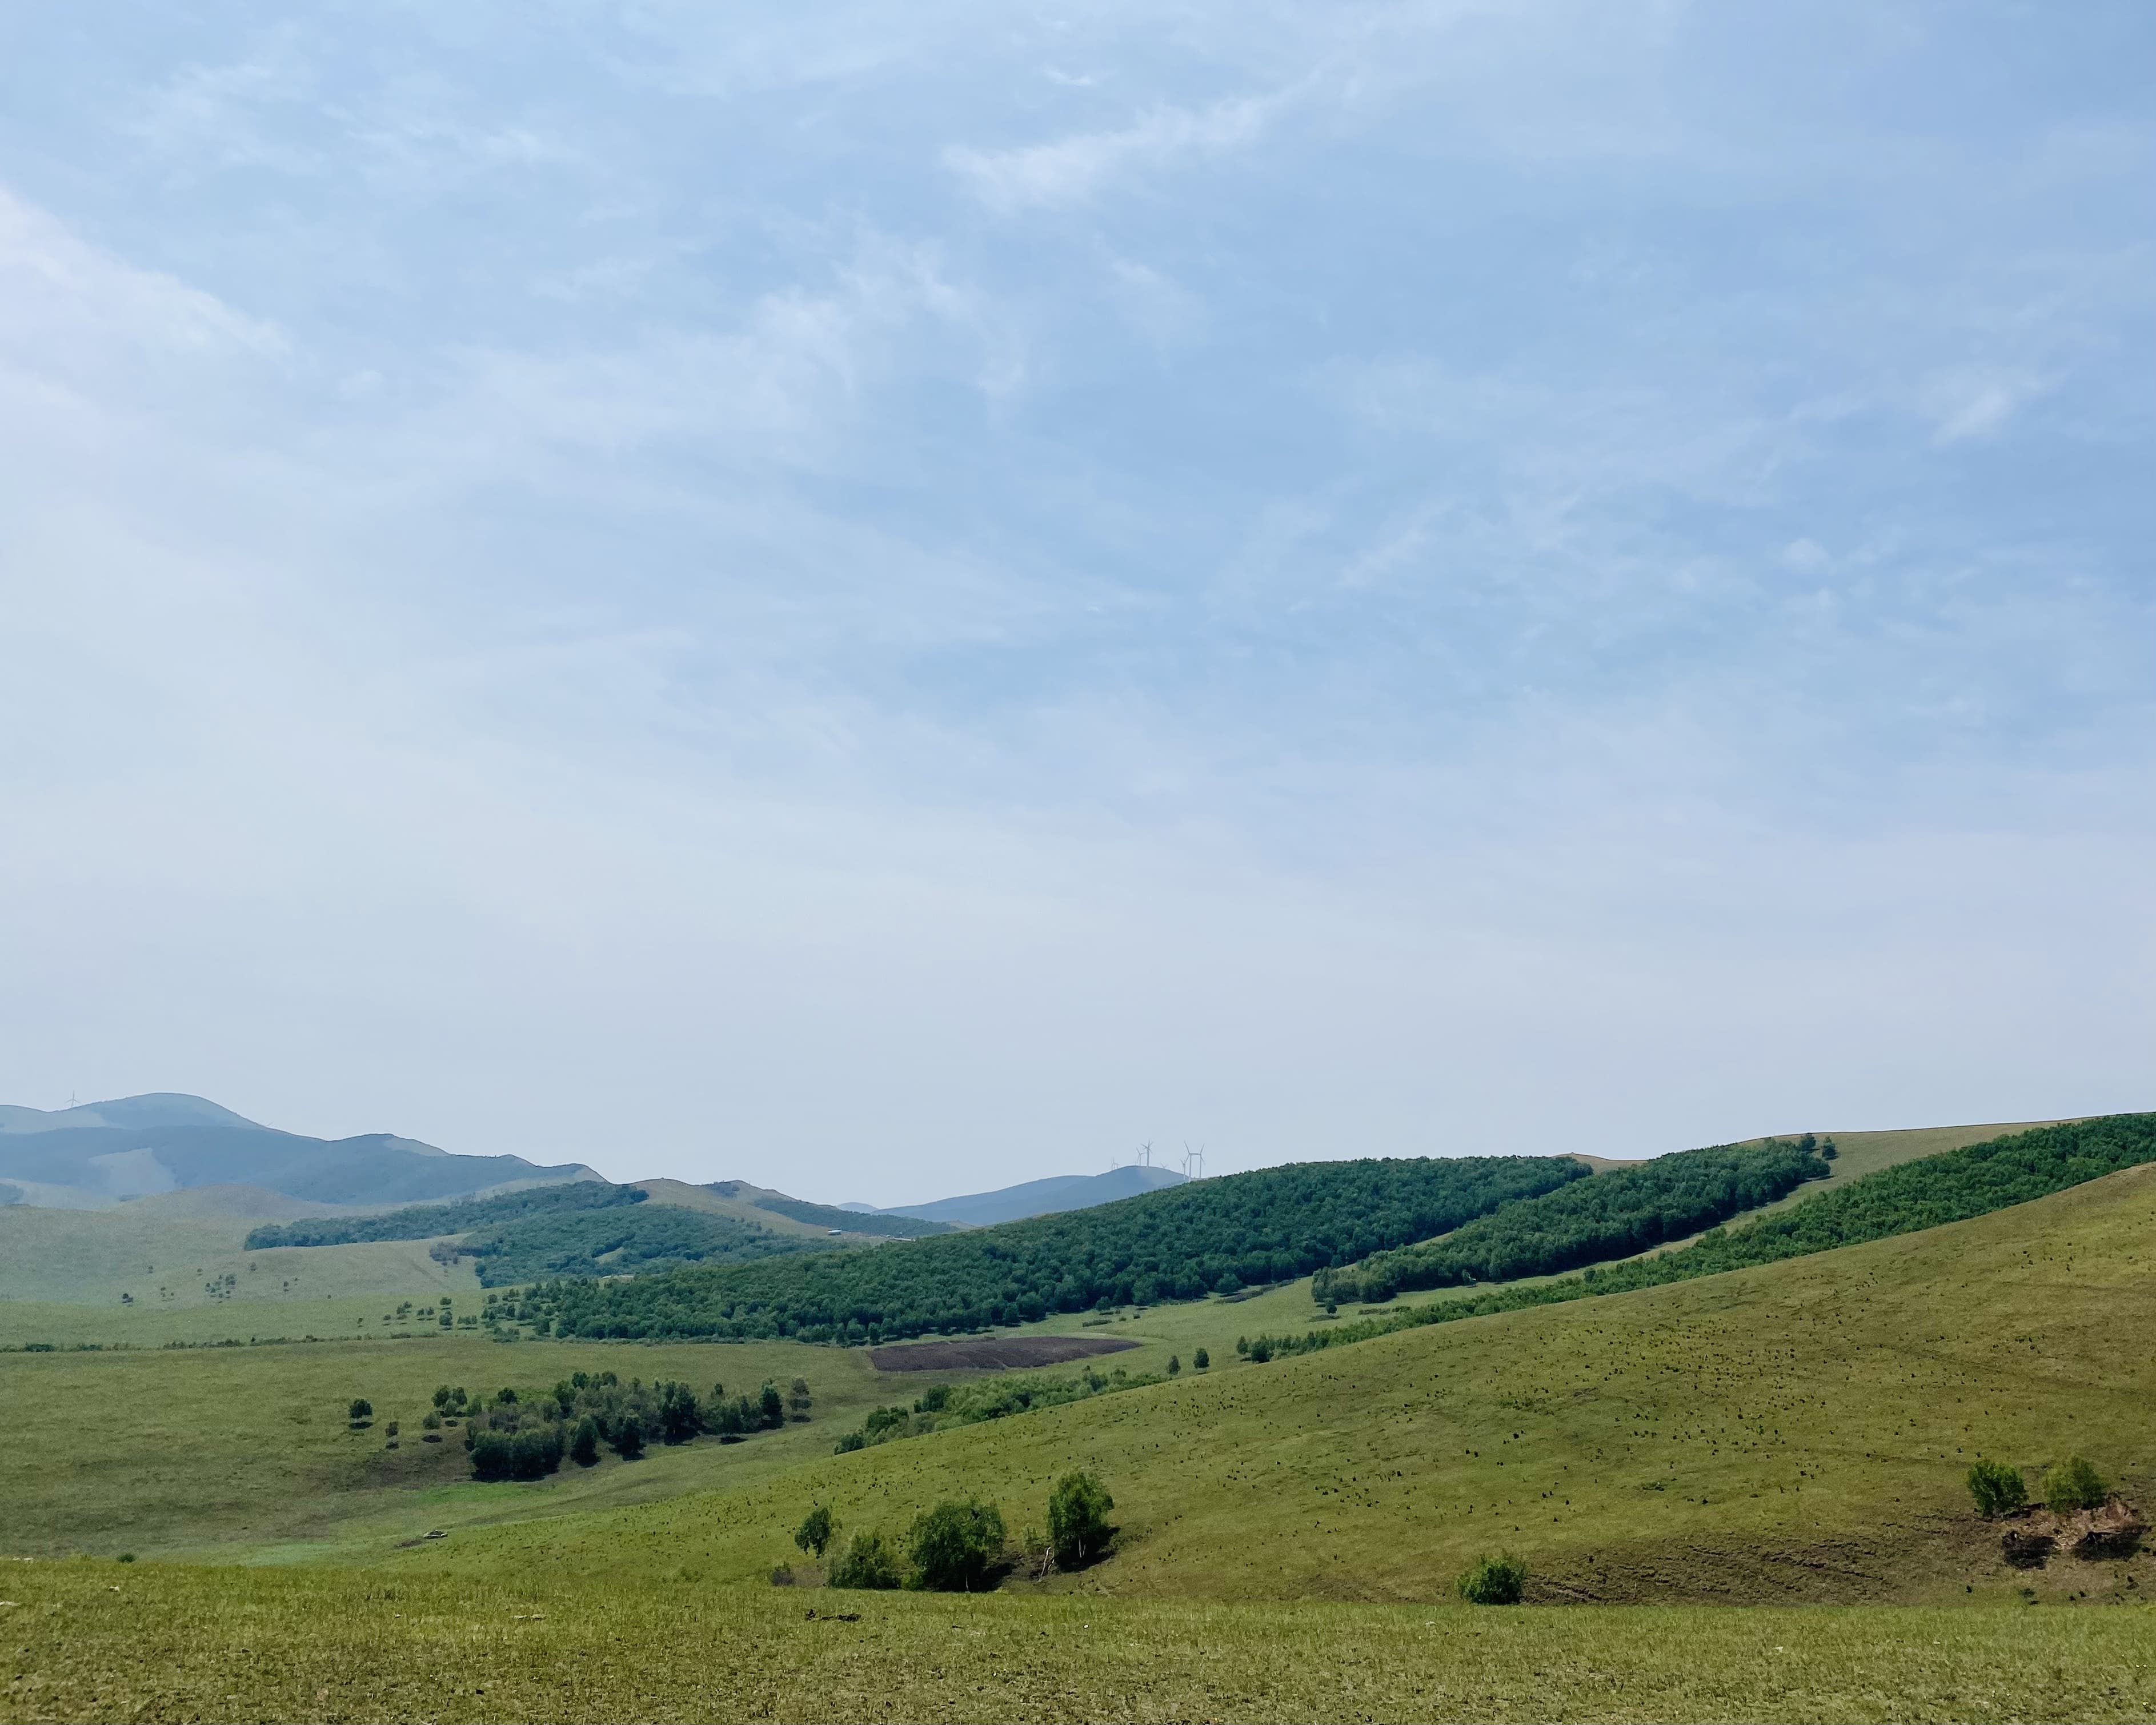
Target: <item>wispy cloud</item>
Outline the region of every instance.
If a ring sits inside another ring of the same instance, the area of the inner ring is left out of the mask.
[[[1003,213],[1085,203],[1119,178],[1159,174],[1189,161],[1222,157],[1250,146],[1273,125],[1290,99],[1285,92],[1224,100],[1196,110],[1165,105],[1119,128],[1071,134],[1048,142],[998,150],[954,145],[945,151],[943,159],[988,207]]]

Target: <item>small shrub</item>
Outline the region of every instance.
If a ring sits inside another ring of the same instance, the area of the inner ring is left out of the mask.
[[[422,1425],[424,1430],[437,1431],[441,1428],[443,1422],[442,1418],[439,1412],[429,1412],[423,1417]]]
[[[396,1439],[399,1434],[399,1421],[391,1420],[385,1425],[385,1435],[391,1439]]]
[[[1247,1353],[1249,1360],[1255,1363],[1267,1363],[1274,1355],[1270,1338],[1262,1337],[1250,1344]]]
[[[771,1583],[774,1586],[789,1587],[796,1584],[796,1579],[790,1563],[782,1563],[773,1567],[770,1575]]]
[[[971,1592],[980,1587],[1005,1543],[1005,1527],[999,1512],[994,1507],[971,1498],[941,1502],[916,1518],[908,1533],[908,1548],[917,1586],[931,1590]]]
[[[122,1563],[133,1563],[136,1560],[136,1554],[131,1552],[119,1553],[117,1561]]]
[[[2109,1486],[2086,1459],[2076,1454],[2048,1472],[2046,1481],[2046,1504],[2053,1511],[2099,1508],[2109,1495]]]
[[[901,1586],[901,1576],[897,1554],[880,1532],[856,1533],[829,1572],[829,1584],[834,1588],[886,1591]]]
[[[1209,1358],[1207,1350],[1201,1346],[1195,1352],[1194,1357],[1194,1364],[1196,1369],[1202,1371],[1209,1368]]]
[[[1171,1355],[1167,1368],[1168,1373],[1172,1378],[1178,1375],[1182,1368],[1179,1356]]]
[[[1507,1554],[1493,1558],[1486,1556],[1458,1579],[1457,1588],[1462,1599],[1471,1604],[1491,1605],[1516,1604],[1522,1600],[1528,1573],[1523,1561]]]
[[[2027,1502],[2027,1491],[2020,1470],[2001,1462],[1980,1460],[1969,1469],[1964,1479],[1979,1513],[1988,1519],[2020,1507]]]
[[[862,1432],[856,1430],[846,1434],[840,1437],[834,1445],[834,1454],[844,1454],[864,1450],[867,1445],[867,1440]]]
[[[354,1427],[361,1425],[371,1420],[373,1411],[371,1402],[364,1398],[355,1398],[350,1403],[348,1408],[348,1420]]]
[[[1049,1535],[1058,1564],[1067,1569],[1078,1568],[1101,1553],[1111,1532],[1106,1521],[1106,1512],[1113,1507],[1113,1499],[1092,1474],[1081,1471],[1065,1475],[1055,1486],[1049,1502]]]
[[[827,1507],[819,1503],[814,1506],[794,1535],[794,1542],[800,1549],[820,1560],[834,1534],[833,1519]]]

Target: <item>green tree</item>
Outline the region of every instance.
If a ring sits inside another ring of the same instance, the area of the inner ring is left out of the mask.
[[[589,1467],[598,1463],[600,1435],[596,1420],[587,1414],[577,1425],[570,1447],[570,1455],[580,1466]]]
[[[1981,1459],[1969,1469],[1964,1479],[1979,1513],[1988,1518],[2021,1507],[2028,1500],[2025,1482],[2019,1470],[2007,1464]]]
[[[612,1443],[618,1454],[624,1460],[634,1460],[641,1455],[645,1445],[645,1435],[640,1418],[632,1412],[623,1415],[617,1425]]]
[[[1209,1358],[1206,1349],[1201,1346],[1195,1352],[1194,1357],[1194,1364],[1196,1368],[1202,1371],[1209,1368]]]
[[[1515,1604],[1522,1599],[1528,1574],[1525,1562],[1505,1553],[1495,1558],[1486,1556],[1459,1578],[1456,1586],[1462,1599],[1476,1604]]]
[[[828,1507],[819,1503],[814,1506],[794,1535],[794,1542],[800,1549],[820,1560],[834,1534],[834,1522]]]
[[[784,1424],[784,1409],[783,1399],[774,1384],[767,1379],[762,1387],[759,1396],[759,1413],[762,1424],[765,1428],[774,1429]]]
[[[434,1408],[439,1411],[448,1408],[452,1398],[452,1390],[445,1384],[438,1387],[432,1397]]]
[[[834,1588],[878,1590],[895,1589],[901,1584],[898,1555],[880,1532],[856,1533],[829,1572],[829,1584]]]
[[[1067,1569],[1078,1568],[1101,1554],[1112,1532],[1105,1519],[1114,1501],[1093,1474],[1075,1471],[1058,1480],[1050,1495],[1048,1513],[1050,1539],[1058,1564]]]
[[[1179,1356],[1171,1355],[1166,1368],[1170,1378],[1178,1375],[1182,1368]]]
[[[2105,1502],[2109,1494],[2109,1486],[2086,1459],[2076,1454],[2050,1471],[2046,1478],[2046,1506],[2054,1511],[2097,1508]]]
[[[996,1507],[970,1499],[942,1501],[916,1518],[908,1533],[908,1549],[918,1586],[938,1591],[973,1591],[981,1585],[1004,1544],[1006,1528]]]
[[[373,1409],[371,1402],[364,1398],[355,1398],[349,1403],[348,1417],[351,1423],[356,1425],[372,1418]]]

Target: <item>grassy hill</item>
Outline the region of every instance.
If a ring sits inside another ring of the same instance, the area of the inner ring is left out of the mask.
[[[2136,1338],[2156,1331],[2156,1166],[2138,1168],[1969,1221],[1710,1278],[1427,1328],[1263,1366],[1235,1361],[1234,1336],[1308,1298],[1302,1286],[1124,1314],[1110,1332],[1144,1344],[1116,1363],[1186,1365],[1176,1382],[838,1456],[831,1435],[900,1390],[854,1352],[793,1344],[486,1343],[473,1337],[213,1353],[0,1356],[18,1456],[6,1548],[239,1553],[277,1562],[254,1573],[105,1563],[9,1565],[19,1620],[13,1714],[370,1717],[2146,1717],[2156,1706],[2156,1613],[2131,1602],[2156,1591],[2156,1559],[2008,1571],[1959,1482],[1979,1452],[2035,1469],[2072,1450],[2088,1454],[2143,1502],[2156,1483],[2156,1363]],[[814,1422],[728,1449],[702,1443],[529,1486],[469,1484],[451,1458],[387,1452],[335,1417],[347,1394],[408,1412],[434,1380],[527,1382],[603,1361],[624,1372],[742,1381],[800,1366],[819,1392]],[[1057,1473],[1091,1466],[1115,1492],[1117,1553],[1094,1569],[975,1599],[781,1591],[765,1579],[810,1501],[828,1502],[848,1527],[896,1529],[936,1497],[980,1492],[1018,1526],[1035,1519]],[[1528,1559],[1534,1599],[1611,1604],[1594,1611],[1479,1612],[1450,1598],[1451,1579],[1476,1555],[1502,1546]],[[701,1656],[714,1610],[728,1624],[726,1659]],[[1187,1368],[1200,1341],[1220,1363],[1200,1378]]]
[[[1119,1558],[1068,1584],[1174,1598],[1439,1599],[1475,1554],[1503,1545],[1529,1558],[1543,1598],[1742,1602],[2003,1597],[2023,1584],[1969,1512],[1959,1476],[1979,1452],[2035,1467],[2079,1449],[2141,1492],[2156,1482],[2156,1436],[2147,1422],[2156,1363],[2120,1338],[2156,1330],[2148,1241],[2156,1230],[2156,1168],[2139,1168],[1971,1222],[1720,1277],[1397,1335],[1322,1355],[1249,1366],[821,1461],[747,1491],[683,1500],[592,1524],[502,1532],[442,1558],[456,1564],[531,1561],[601,1571],[682,1562],[715,1579],[751,1581],[788,1551],[786,1535],[813,1498],[854,1526],[897,1528],[935,1497],[976,1491],[1002,1501],[1013,1523],[1039,1516],[1050,1479],[1071,1466],[1096,1468],[1115,1493],[1126,1539]],[[2057,1564],[2032,1585],[2123,1595],[2123,1571]],[[1176,1311],[1216,1324],[1214,1358],[1232,1360],[1233,1310],[1215,1304]],[[2137,1590],[2156,1587],[2156,1563],[2136,1566]]]

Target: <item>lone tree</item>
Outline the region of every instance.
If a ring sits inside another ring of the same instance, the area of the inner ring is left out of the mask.
[[[1988,1519],[2020,1507],[2027,1502],[2027,1491],[2020,1470],[2001,1462],[1981,1460],[1971,1466],[1964,1478],[1979,1513]]]
[[[1471,1604],[1497,1605],[1517,1604],[1522,1599],[1527,1575],[1525,1562],[1505,1553],[1495,1558],[1486,1556],[1458,1579],[1457,1588],[1462,1599]]]
[[[2109,1495],[2109,1486],[2086,1459],[2075,1454],[2047,1474],[2046,1480],[2046,1504],[2053,1511],[2100,1508]]]
[[[833,1519],[827,1507],[819,1503],[814,1506],[794,1535],[794,1542],[798,1548],[820,1560],[834,1534]]]
[[[1167,1368],[1168,1374],[1172,1378],[1179,1374],[1182,1368],[1179,1356],[1171,1355]]]
[[[916,1518],[909,1532],[908,1546],[917,1585],[928,1590],[970,1592],[980,1587],[1005,1543],[1005,1527],[997,1508],[970,1498],[963,1501],[945,1500]]]
[[[1101,1555],[1112,1532],[1105,1518],[1114,1501],[1094,1475],[1079,1471],[1062,1476],[1052,1490],[1048,1512],[1050,1539],[1058,1566],[1073,1569]]]
[[[348,1416],[351,1424],[357,1425],[371,1419],[373,1412],[371,1402],[364,1398],[355,1398],[349,1404]]]
[[[1194,1366],[1199,1370],[1204,1370],[1209,1368],[1209,1358],[1207,1350],[1202,1346],[1195,1350],[1194,1356]]]
[[[829,1571],[829,1585],[836,1588],[875,1590],[896,1589],[901,1583],[897,1554],[880,1532],[857,1532]]]

